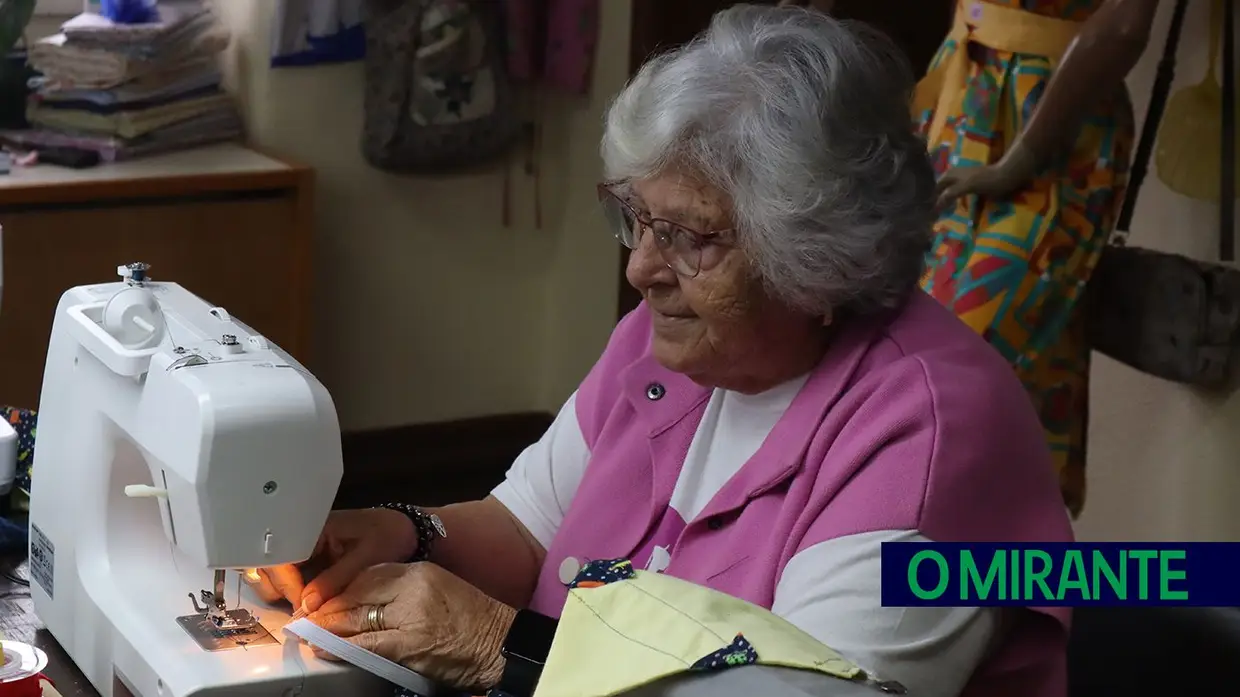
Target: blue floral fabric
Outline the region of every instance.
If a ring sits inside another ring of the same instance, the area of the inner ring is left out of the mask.
[[[630,560],[625,559],[590,561],[582,567],[572,582],[566,585],[570,589],[597,587],[633,578],[636,573]]]
[[[738,634],[730,645],[703,657],[693,664],[691,670],[704,672],[754,664],[758,662],[758,655],[756,650],[749,641],[745,639],[743,635]]]
[[[35,438],[37,434],[37,413],[32,410],[6,406],[0,406],[0,417],[7,421],[16,433],[18,438],[16,479],[14,485],[14,492],[15,500],[18,495],[28,495],[31,484],[32,468]]]

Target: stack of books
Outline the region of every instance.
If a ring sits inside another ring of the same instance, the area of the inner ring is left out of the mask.
[[[0,136],[13,145],[30,148],[69,147],[98,152],[101,160],[108,162],[242,138],[242,121],[235,100],[223,89],[219,58],[230,42],[229,34],[203,0],[165,0],[158,5],[158,21],[142,24],[116,24],[99,14],[83,13],[62,25],[60,33],[40,40],[29,49],[29,62],[40,74],[25,113],[32,129],[0,132]]]

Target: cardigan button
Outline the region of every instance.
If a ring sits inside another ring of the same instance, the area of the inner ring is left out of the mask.
[[[646,388],[646,396],[649,401],[658,401],[664,397],[666,393],[666,389],[661,383],[651,383]]]
[[[569,556],[563,560],[558,570],[558,577],[562,584],[567,585],[572,584],[581,570],[582,566],[576,558]]]

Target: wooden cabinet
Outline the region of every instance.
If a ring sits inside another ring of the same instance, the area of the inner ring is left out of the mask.
[[[226,145],[80,171],[44,166],[18,170],[0,178],[0,223],[2,227],[3,293],[0,297],[0,404],[37,408],[45,358],[55,309],[62,292],[73,286],[115,280],[116,266],[138,260],[150,264],[153,279],[177,282],[256,329],[304,362],[310,362],[310,262],[313,227],[313,178],[311,170],[279,161],[240,146]]]

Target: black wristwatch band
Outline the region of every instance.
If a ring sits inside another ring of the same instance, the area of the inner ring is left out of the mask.
[[[436,515],[430,514],[415,506],[401,503],[387,503],[377,507],[400,512],[406,515],[413,524],[417,535],[417,548],[412,556],[406,562],[412,563],[425,561],[430,558],[435,542],[442,537],[446,537],[446,531],[441,520]]]
[[[502,649],[505,663],[500,682],[488,693],[488,697],[532,697],[550,652],[552,642],[558,626],[558,620],[525,609],[519,610],[509,630]]]

